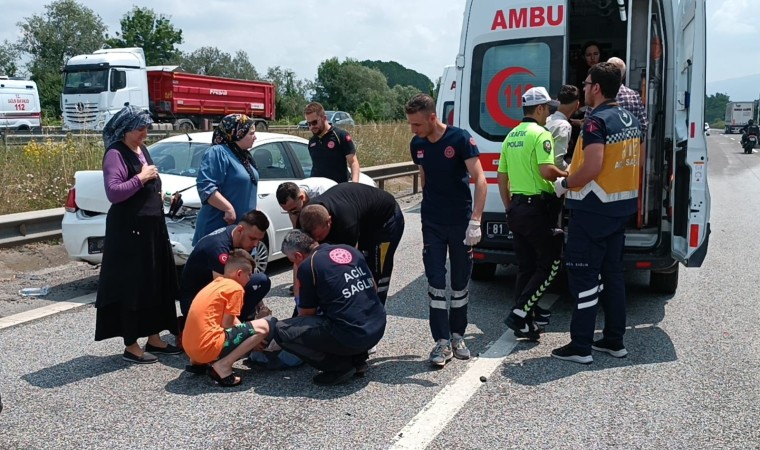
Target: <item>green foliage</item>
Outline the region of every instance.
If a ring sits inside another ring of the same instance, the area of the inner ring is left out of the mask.
[[[724,120],[726,107],[729,101],[729,97],[727,94],[719,93],[705,97],[705,112],[704,110],[705,121],[712,124],[719,120]]]
[[[35,15],[26,18],[18,24],[22,35],[18,43],[19,50],[30,57],[28,68],[32,79],[37,83],[40,90],[40,99],[43,110],[55,111],[56,115],[60,114],[59,100],[62,86],[60,70],[69,58],[76,55],[90,53],[101,47],[105,40],[104,35],[106,29],[101,18],[90,9],[78,4],[75,0],[56,0],[45,6],[46,11],[44,15]]]
[[[359,62],[362,65],[380,71],[387,79],[388,86],[392,88],[398,85],[403,86],[414,86],[419,92],[428,93],[433,92],[433,83],[427,76],[411,69],[409,69],[394,61],[387,62],[381,61],[372,61],[367,60]]]
[[[121,19],[121,31],[115,33],[116,37],[107,39],[107,44],[114,48],[139,47],[144,50],[147,65],[163,65],[172,63],[177,61],[182,53],[175,46],[183,42],[182,31],[175,29],[168,18],[162,14],[157,15],[152,9],[136,7]]]
[[[294,72],[290,69],[282,68],[279,65],[268,69],[264,79],[274,84],[276,91],[276,114],[280,119],[284,119],[289,123],[296,123],[303,119],[303,109],[309,101],[307,97],[309,91],[313,89],[313,81],[297,79]]]
[[[385,117],[384,113],[376,110],[387,108],[381,104],[389,98],[389,90],[385,76],[377,70],[360,65],[357,61],[348,58],[342,63],[336,58],[332,58],[320,63],[317,73],[315,101],[322,103],[325,108],[357,112],[363,103],[369,102],[375,112],[371,113]],[[366,104],[363,109],[369,113]]]
[[[188,72],[206,75],[242,79],[254,80],[259,79],[259,75],[250,61],[245,51],[239,50],[233,57],[228,53],[222,51],[216,47],[202,47],[190,53],[182,55],[179,62],[182,69]]]
[[[8,77],[16,76],[18,68],[17,65],[19,54],[18,48],[6,39],[0,47],[0,75],[10,76]]]

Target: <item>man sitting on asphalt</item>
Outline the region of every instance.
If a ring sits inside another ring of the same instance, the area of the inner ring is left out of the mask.
[[[347,381],[356,374],[362,376],[367,372],[368,350],[377,344],[383,336],[386,325],[386,314],[375,289],[373,278],[362,255],[356,248],[346,245],[320,244],[301,230],[293,230],[287,234],[282,243],[282,251],[290,261],[298,266],[297,274],[301,289],[297,317],[282,320],[270,319],[273,341],[285,350],[291,352],[322,372],[313,378],[314,383],[320,385],[334,385]]]
[[[374,278],[380,300],[385,305],[392,272],[394,255],[403,234],[405,222],[402,211],[392,194],[374,187],[358,183],[341,183],[329,189],[321,195],[310,200],[309,204],[303,208],[299,217],[301,229],[319,242],[325,242],[333,244],[343,244],[358,248],[363,254]]]

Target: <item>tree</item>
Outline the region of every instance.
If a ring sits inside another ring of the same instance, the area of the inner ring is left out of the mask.
[[[362,110],[374,118],[364,117],[372,121],[376,117],[384,119],[390,116],[390,108],[387,101],[390,97],[390,91],[385,77],[380,71],[363,66],[356,61],[348,58],[342,63],[336,58],[331,58],[321,63],[318,69],[315,91],[315,100],[320,102],[328,109],[339,109],[358,113],[360,105],[364,105]]]
[[[180,65],[184,71],[206,75],[242,79],[258,79],[259,77],[257,72],[251,63],[246,52],[241,50],[236,53],[234,58],[228,53],[222,51],[215,47],[202,47],[188,54],[184,54],[180,59]]]
[[[413,86],[420,92],[425,93],[429,93],[433,92],[433,84],[427,76],[411,69],[409,69],[394,61],[385,62],[383,61],[372,61],[366,60],[359,63],[362,65],[380,71],[387,79],[387,83],[390,88],[397,86]]]
[[[59,71],[69,58],[75,55],[89,53],[101,47],[105,40],[104,34],[106,29],[101,18],[90,9],[80,5],[74,0],[56,0],[45,6],[46,11],[44,15],[33,15],[18,23],[22,36],[18,43],[19,50],[30,57],[28,65],[32,80],[36,81],[40,87],[40,99],[43,109],[55,112],[56,116],[60,114],[59,98],[62,90],[62,80]]]
[[[308,80],[301,80],[296,78],[295,74],[292,70],[277,66],[268,68],[265,80],[274,84],[276,91],[276,109],[278,117],[285,119],[289,122],[296,122],[303,117],[303,110],[308,101],[308,94],[313,88],[313,83]]]
[[[705,109],[704,113],[706,121],[712,124],[725,119],[725,114],[726,106],[730,100],[728,94],[717,93],[705,98]]]
[[[5,40],[0,48],[0,75],[10,76],[8,77],[16,76],[18,68],[17,63],[19,55],[18,48],[7,40]]]
[[[168,18],[162,14],[157,15],[152,9],[136,7],[121,19],[121,31],[115,33],[116,37],[110,38],[106,41],[108,45],[115,48],[136,47],[143,48],[147,65],[163,65],[178,61],[181,54],[176,45],[183,43],[182,30],[175,29]]]

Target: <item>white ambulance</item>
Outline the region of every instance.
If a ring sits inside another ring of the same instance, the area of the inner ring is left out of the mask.
[[[454,107],[456,87],[456,69],[454,65],[448,65],[444,67],[444,71],[442,75],[436,102],[436,115],[445,123],[449,125],[454,125]]]
[[[0,129],[27,130],[37,129],[41,127],[41,110],[39,96],[37,86],[35,82],[26,80],[10,79],[6,77],[0,77]]]
[[[501,145],[507,134],[522,118],[521,95],[532,86],[544,86],[555,96],[562,84],[581,85],[585,73],[580,52],[582,43],[593,40],[600,44],[604,60],[617,55],[627,62],[626,84],[642,94],[650,122],[646,138],[646,153],[642,155],[642,182],[639,198],[639,212],[626,231],[625,263],[628,270],[650,271],[650,286],[657,291],[673,293],[677,287],[679,262],[688,267],[700,267],[706,255],[710,230],[709,220],[710,198],[707,181],[707,157],[705,136],[702,131],[705,88],[705,0],[509,0],[467,0],[459,52],[456,59],[457,79],[454,124],[469,131],[477,141],[489,186],[486,209],[482,219],[483,239],[474,249],[473,279],[491,279],[497,265],[516,262],[496,179]]]

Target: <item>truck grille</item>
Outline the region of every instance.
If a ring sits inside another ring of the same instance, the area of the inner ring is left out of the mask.
[[[85,103],[81,102],[76,104],[70,104],[66,105],[63,112],[65,121],[69,124],[83,128],[90,128],[94,127],[98,111],[97,103]]]

